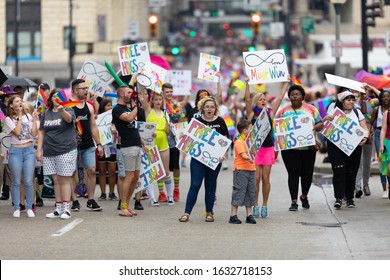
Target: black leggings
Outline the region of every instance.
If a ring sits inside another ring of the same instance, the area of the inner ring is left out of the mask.
[[[353,199],[356,181],[356,178],[360,163],[362,148],[361,146],[357,146],[357,147],[349,157],[337,147],[333,143],[327,140],[329,158],[332,166],[333,174],[333,179],[334,195],[336,199],[342,199],[345,194],[347,199]]]
[[[284,163],[288,173],[288,183],[291,199],[292,200],[297,200],[298,196],[299,178],[301,178],[301,182],[302,192],[303,195],[308,195],[309,190],[311,185],[314,168],[316,153],[311,150],[296,150],[293,149],[289,150],[284,150],[281,152]]]

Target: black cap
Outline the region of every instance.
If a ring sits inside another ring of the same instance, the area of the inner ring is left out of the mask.
[[[50,90],[50,86],[46,83],[42,83],[39,85],[42,90]]]

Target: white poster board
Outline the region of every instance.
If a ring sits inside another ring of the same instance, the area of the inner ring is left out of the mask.
[[[155,146],[154,145],[154,137],[153,137],[156,132],[156,123],[148,122],[138,122],[137,120],[137,123],[136,128],[138,129],[140,136],[145,142],[145,144],[149,147]]]
[[[172,84],[173,88],[173,93],[175,96],[180,95],[190,95],[191,93],[192,81],[192,71],[190,70],[169,70],[166,79],[167,82]]]
[[[148,186],[161,179],[166,176],[165,169],[159,152],[157,146],[153,146],[147,153],[143,153],[141,157],[141,167],[139,180],[136,188],[133,193],[136,193],[142,190]]]
[[[365,92],[364,88],[363,83],[357,82],[357,81],[345,78],[330,74],[326,73],[325,74],[326,78],[328,83],[354,90],[361,92]]]
[[[231,143],[231,140],[220,134],[218,132],[193,118],[187,127],[182,136],[177,143],[176,146],[178,149],[184,152],[205,165],[214,170],[218,166],[219,162],[219,158],[224,156]]]
[[[3,162],[4,164],[8,164],[9,149],[11,145],[11,136],[10,136],[5,133],[0,133],[1,145],[1,154],[2,154],[4,158],[3,157]]]
[[[141,73],[137,75],[137,82],[149,89],[150,89],[158,93],[162,93],[162,86],[166,78],[167,72],[167,70],[159,66],[152,63],[148,66],[148,64]]]
[[[315,138],[313,130],[314,121],[311,115],[307,114],[300,114],[298,115],[293,115],[282,118],[274,119],[274,131],[276,137],[274,147],[276,151],[285,150],[315,145]]]
[[[325,121],[323,129],[322,128],[321,133],[347,155],[350,156],[355,149],[366,135],[368,133],[357,122],[346,116],[346,114],[337,107],[332,113],[334,119],[331,121]]]
[[[283,49],[277,49],[273,50],[269,50],[250,52],[243,52],[244,63],[245,67],[246,74],[249,78],[249,84],[269,83],[273,83],[278,82],[287,81],[288,75],[288,68],[286,59],[285,54]]]
[[[113,142],[113,139],[112,134],[110,128],[112,121],[112,110],[110,110],[98,115],[96,121],[97,127],[98,127],[100,142],[102,145],[106,145]]]
[[[99,64],[90,60],[86,60],[83,65],[76,79],[84,79],[89,87],[89,91],[93,91],[97,93],[98,96],[102,97],[104,94],[107,86],[113,78],[106,67]]]
[[[220,57],[204,53],[200,53],[199,63],[198,70],[198,78],[201,79],[214,82],[219,82],[219,77],[215,75],[220,72],[220,65],[221,59]]]
[[[171,129],[175,137],[176,141],[176,144],[179,140],[179,137],[186,129],[188,125],[188,124],[187,120],[186,122],[183,122],[171,124]]]
[[[245,143],[250,157],[254,160],[258,151],[259,151],[264,141],[268,134],[271,129],[271,124],[270,124],[266,110],[263,109],[256,120],[255,124],[252,127],[251,132],[247,135],[249,136],[245,139]]]
[[[121,69],[122,75],[128,75],[136,73],[139,70],[141,70],[151,63],[148,45],[145,41],[142,43],[138,43],[130,45],[126,45],[118,47],[119,64]]]

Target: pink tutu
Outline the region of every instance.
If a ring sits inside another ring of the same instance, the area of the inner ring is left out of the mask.
[[[274,147],[261,147],[261,148],[258,152],[255,158],[255,165],[259,166],[262,165],[271,165],[275,164],[275,156]]]

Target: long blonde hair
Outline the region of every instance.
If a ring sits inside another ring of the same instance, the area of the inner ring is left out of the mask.
[[[264,93],[260,92],[258,93],[253,97],[252,104],[252,108],[254,108],[257,104],[257,103],[262,96],[266,97],[265,96]]]

